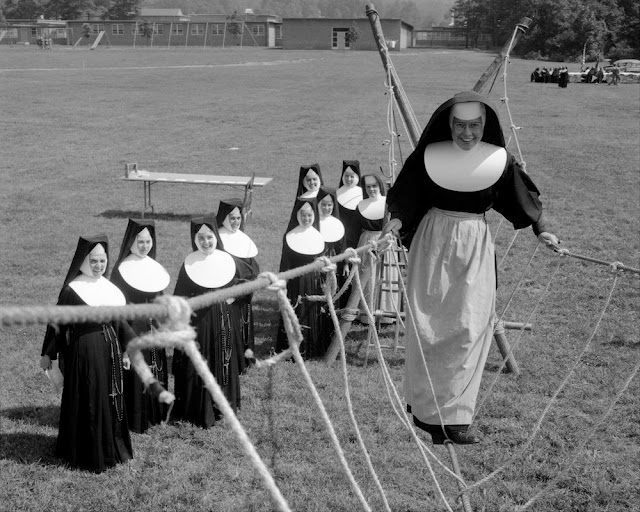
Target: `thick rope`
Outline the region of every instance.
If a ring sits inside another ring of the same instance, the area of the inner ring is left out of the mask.
[[[369,512],[371,510],[351,471],[330,419],[325,409],[321,398],[308,372],[305,364],[300,352],[299,347],[303,339],[300,326],[296,315],[286,295],[285,286],[279,286],[276,291],[276,294],[282,315],[284,325],[293,357],[302,373],[308,388],[312,395],[321,414],[335,450],[351,485],[352,489],[360,501],[364,509]],[[261,274],[269,278],[274,285],[282,281],[273,273],[266,272]]]
[[[160,339],[159,344],[169,346],[170,343],[175,347],[185,352],[192,361],[195,368],[225,419],[225,424],[229,425],[239,441],[242,449],[258,472],[277,507],[279,511],[289,512],[290,509],[267,468],[261,459],[239,421],[212,373],[209,368],[196,343],[196,332],[190,324],[192,309],[185,299],[172,296],[165,296],[160,298],[168,310],[169,318],[156,334]],[[135,351],[145,347],[149,340],[148,336],[144,339],[134,343],[133,350]]]
[[[354,413],[350,390],[344,340],[340,329],[340,325],[332,299],[330,287],[324,284],[326,301],[333,324],[340,343],[340,351],[342,364],[342,368],[348,412],[357,437],[360,448],[365,458],[366,463],[370,473],[381,495],[386,511],[391,511],[385,492],[373,466],[370,456],[362,437],[357,420]]]
[[[412,427],[410,431],[423,455],[432,479],[440,496],[448,511],[453,512],[441,488],[431,465],[423,450],[424,446],[420,441],[415,431]],[[373,330],[373,334],[381,368],[383,372],[385,383],[389,382],[398,403],[402,403],[386,366],[382,352],[378,335],[376,330]],[[363,289],[360,283],[359,274],[356,278],[355,284],[360,295],[364,307],[365,313],[371,323],[375,320],[367,304]],[[405,417],[403,423],[410,426],[410,420],[406,412],[401,408]],[[434,454],[429,452],[432,457],[436,458]]]

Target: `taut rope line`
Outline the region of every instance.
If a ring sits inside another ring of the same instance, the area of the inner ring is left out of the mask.
[[[274,286],[280,308],[292,355],[302,374],[324,421],[334,447],[352,488],[365,510],[371,512],[370,508],[349,467],[332,424],[321,399],[309,374],[299,349],[300,344],[303,338],[297,316],[284,290],[287,285],[273,273],[266,272],[261,274],[270,279]],[[326,259],[318,261],[326,267]]]

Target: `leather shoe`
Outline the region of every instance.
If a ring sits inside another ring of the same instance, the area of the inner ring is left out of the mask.
[[[476,444],[481,442],[479,437],[471,433],[464,431],[452,431],[447,429],[447,436],[449,440],[455,444],[467,445],[468,444]]]

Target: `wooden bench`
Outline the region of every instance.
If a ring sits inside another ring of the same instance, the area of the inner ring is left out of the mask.
[[[148,209],[154,214],[154,208],[151,198],[151,186],[156,183],[188,184],[211,185],[220,185],[244,187],[244,197],[243,202],[245,213],[245,221],[251,212],[251,203],[253,191],[253,187],[267,185],[273,178],[249,176],[231,176],[200,174],[190,174],[155,172],[139,169],[137,163],[127,163],[125,166],[125,175],[119,179],[134,182],[142,182],[143,186],[144,202],[144,207],[140,215],[144,218],[145,213]]]

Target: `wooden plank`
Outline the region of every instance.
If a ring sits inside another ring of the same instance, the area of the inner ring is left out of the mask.
[[[122,180],[131,181],[182,183],[240,186],[245,186],[252,180],[252,176],[232,176],[191,174],[171,173],[146,172],[143,174],[131,174],[121,177]],[[253,186],[263,186],[269,183],[274,178],[260,177],[255,177],[253,180]]]

